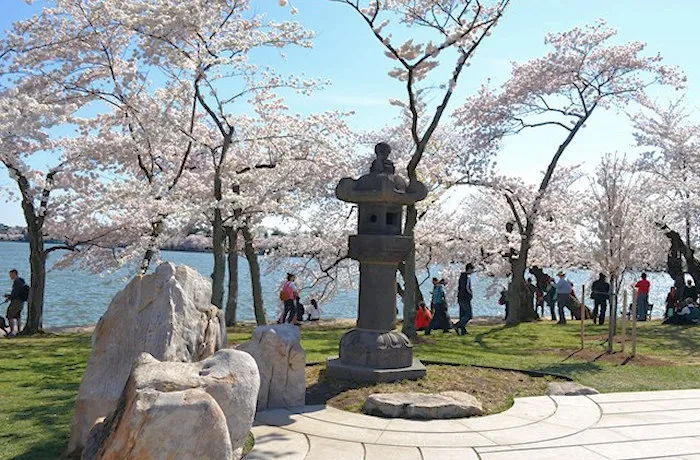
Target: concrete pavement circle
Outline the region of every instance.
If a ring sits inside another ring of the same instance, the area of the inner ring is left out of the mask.
[[[661,392],[619,393],[584,396],[549,396],[518,398],[510,409],[500,414],[475,418],[426,421],[381,418],[347,412],[324,406],[307,406],[295,408],[266,410],[258,413],[253,431],[256,439],[255,448],[245,459],[343,460],[348,459],[366,460],[399,458],[403,460],[498,459],[505,458],[542,459],[549,458],[566,459],[689,458],[700,459],[700,390],[675,390]]]

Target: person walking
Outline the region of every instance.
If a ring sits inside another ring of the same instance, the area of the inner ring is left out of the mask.
[[[447,313],[447,307],[444,287],[438,278],[433,278],[432,281],[434,287],[432,292],[431,307],[434,308],[434,314],[432,319],[425,331],[424,335],[430,335],[433,329],[442,329],[444,333],[450,332],[451,326]]]
[[[474,267],[472,263],[467,263],[465,267],[465,271],[461,273],[458,284],[458,300],[460,317],[458,322],[453,326],[459,336],[468,334],[466,326],[473,317],[472,306],[471,304],[473,295],[471,280],[471,275],[474,271]]]
[[[19,277],[18,272],[15,268],[9,271],[9,276],[13,283],[11,293],[5,295],[6,301],[10,301],[6,312],[6,316],[9,323],[9,332],[8,337],[14,337],[22,330],[21,319],[21,314],[24,304],[24,302],[28,300],[29,288],[23,278]]]
[[[284,309],[281,318],[283,323],[291,323],[295,321],[296,317],[297,298],[300,298],[299,293],[295,283],[295,275],[290,273],[287,274],[287,279],[283,285],[280,294],[280,298],[284,303]]]
[[[565,312],[564,308],[570,306],[572,290],[572,283],[565,278],[566,274],[561,270],[557,275],[559,279],[556,285],[559,320],[556,324],[566,324]]]
[[[605,313],[607,308],[607,304],[610,293],[610,285],[606,280],[606,276],[600,272],[598,280],[592,283],[591,290],[591,297],[594,301],[593,318],[593,323],[595,324],[604,325]]]
[[[646,321],[647,315],[648,301],[650,290],[650,283],[647,278],[647,274],[642,272],[641,278],[634,286],[636,289],[637,296],[636,300],[637,310],[637,321]]]
[[[556,305],[557,293],[555,280],[552,277],[548,276],[547,284],[545,292],[544,299],[545,303],[549,306],[551,318],[552,321],[557,321],[556,309]]]

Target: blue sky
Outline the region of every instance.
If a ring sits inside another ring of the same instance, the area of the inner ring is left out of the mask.
[[[512,6],[495,31],[482,46],[467,73],[463,76],[451,109],[488,79],[501,83],[509,74],[510,62],[527,60],[545,54],[544,35],[551,31],[562,31],[602,18],[619,31],[618,41],[643,41],[648,43],[648,53],[661,53],[667,64],[678,66],[688,77],[686,103],[695,111],[700,93],[700,65],[697,60],[700,29],[697,23],[696,4],[689,0],[666,0],[662,2],[647,0],[513,0]],[[283,73],[304,73],[308,76],[332,80],[332,86],[308,98],[290,98],[289,103],[292,110],[307,112],[330,110],[355,111],[350,124],[359,129],[379,128],[392,122],[398,111],[387,103],[390,98],[403,96],[403,84],[386,76],[393,63],[384,57],[382,48],[359,17],[346,6],[326,0],[289,0],[300,11],[294,18],[316,33],[315,47],[310,50],[287,50],[286,62],[280,65],[279,56],[261,54],[262,64],[268,59]],[[565,164],[583,164],[589,171],[601,155],[608,151],[633,152],[631,131],[627,118],[620,114],[602,112],[595,114],[562,159]],[[536,130],[510,139],[498,158],[499,169],[505,173],[519,175],[530,181],[536,180],[562,138],[560,132]],[[2,0],[3,8],[0,20],[0,30],[6,30],[13,21],[27,17],[44,3],[38,0],[31,6],[20,0]],[[2,203],[0,207],[0,222],[16,225],[24,225],[18,202]],[[258,0],[253,2],[257,11],[267,11],[276,19],[289,18],[288,9],[279,8],[277,0]],[[13,185],[3,170],[0,174],[0,191]],[[656,96],[663,100],[670,94],[658,92]]]

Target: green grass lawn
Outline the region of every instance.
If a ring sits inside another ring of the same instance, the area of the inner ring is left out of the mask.
[[[470,335],[461,337],[436,331],[427,341],[420,341],[415,346],[416,355],[423,360],[546,371],[566,374],[583,384],[593,386],[603,392],[690,388],[700,388],[700,327],[664,326],[657,322],[641,323],[638,330],[637,358],[627,362],[623,354],[605,355],[603,341],[607,333],[607,326],[587,325],[587,338],[584,351],[580,351],[579,326],[576,322],[563,327],[541,321],[508,329],[502,326],[470,326]],[[4,339],[0,340],[0,458],[37,459],[57,459],[67,446],[73,404],[90,350],[90,336],[76,335],[47,335],[34,338]],[[302,341],[309,361],[324,361],[328,356],[337,355],[339,340],[346,329],[327,329],[302,325]],[[229,338],[233,343],[248,340],[252,330],[249,326],[230,329]]]

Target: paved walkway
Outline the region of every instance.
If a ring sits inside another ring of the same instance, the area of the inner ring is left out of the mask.
[[[549,396],[517,398],[512,408],[503,413],[479,418],[427,421],[388,419],[350,413],[323,406],[305,406],[300,408],[268,410],[258,413],[253,431],[256,439],[255,447],[245,460],[289,459],[294,460],[438,460],[565,459],[647,459],[652,458],[700,460],[700,390],[679,390],[675,391],[601,394],[592,396]]]

